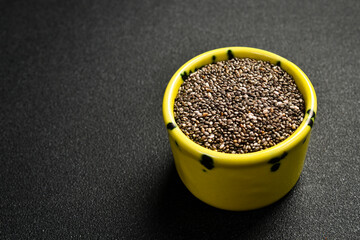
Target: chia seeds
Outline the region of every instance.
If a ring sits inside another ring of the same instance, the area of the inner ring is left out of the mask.
[[[281,142],[291,135],[303,121],[305,109],[303,97],[299,91],[292,76],[279,67],[264,61],[246,58],[242,59],[236,58],[207,65],[189,75],[180,88],[175,100],[174,111],[176,123],[185,135],[198,144],[205,147],[216,151],[228,153],[248,153],[262,150],[273,146]]]

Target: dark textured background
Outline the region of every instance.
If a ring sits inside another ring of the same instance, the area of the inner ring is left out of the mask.
[[[202,239],[357,239],[360,235],[359,140],[360,68],[360,1],[215,1],[155,1],[0,1],[0,107],[0,239],[7,239],[80,239]],[[189,59],[205,51],[225,46],[251,46],[274,52],[294,62],[309,76],[317,92],[319,109],[303,173],[296,187],[283,199],[271,206],[251,212],[227,212],[205,205],[190,194],[176,174],[161,111],[162,98],[167,83],[176,70]]]

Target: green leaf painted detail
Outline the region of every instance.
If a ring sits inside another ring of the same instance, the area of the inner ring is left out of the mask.
[[[183,81],[185,81],[188,77],[189,76],[185,70],[182,74],[180,74]]]

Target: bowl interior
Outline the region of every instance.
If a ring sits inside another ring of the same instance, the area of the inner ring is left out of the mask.
[[[169,83],[165,92],[163,103],[163,115],[165,123],[170,131],[169,134],[190,153],[195,154],[206,154],[218,160],[218,164],[228,165],[245,164],[253,164],[258,163],[269,157],[278,155],[291,148],[305,139],[311,130],[317,108],[316,94],[310,81],[303,71],[290,61],[282,57],[270,52],[254,48],[242,47],[228,47],[213,50],[206,52],[195,57],[186,63],[174,74]],[[259,60],[268,61],[273,64],[279,66],[291,75],[292,75],[299,90],[302,94],[304,98],[306,111],[303,122],[292,135],[282,142],[274,146],[261,151],[243,154],[231,154],[214,151],[203,147],[190,140],[177,126],[175,121],[173,112],[174,102],[179,88],[183,82],[193,72],[205,65],[234,58],[251,58]]]

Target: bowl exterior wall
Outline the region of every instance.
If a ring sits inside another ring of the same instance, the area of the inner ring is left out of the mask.
[[[302,171],[310,137],[310,133],[305,140],[295,147],[277,158],[270,158],[266,159],[266,163],[249,166],[239,166],[235,168],[229,168],[222,166],[218,167],[215,165],[210,169],[206,168],[202,163],[202,154],[198,152],[196,153],[190,153],[185,150],[169,136],[170,143],[174,158],[177,171],[182,181],[191,193],[199,199],[208,204],[218,208],[235,211],[256,209],[266,206],[275,202],[287,194],[294,186],[298,180]],[[241,155],[239,159],[241,162]]]

